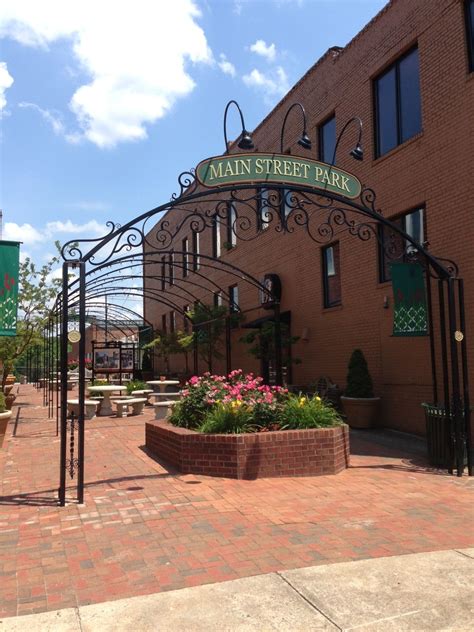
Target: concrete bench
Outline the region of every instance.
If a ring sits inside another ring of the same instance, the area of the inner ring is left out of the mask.
[[[114,398],[110,401],[117,406],[117,417],[124,417],[130,413],[129,406],[132,410],[131,415],[138,415],[143,412],[143,408],[147,400],[146,398],[125,398],[121,399],[117,398]]]
[[[85,406],[85,419],[91,419],[95,418],[98,407],[100,403],[99,401],[95,400],[86,399],[84,402]],[[69,413],[74,413],[75,417],[77,418],[79,414],[79,399],[70,399],[72,400],[67,400],[68,410]]]
[[[164,401],[175,401],[179,399],[181,393],[179,391],[177,392],[163,392],[165,393],[158,392],[154,392],[149,396],[155,398],[155,402]]]
[[[139,396],[146,397],[147,399],[146,405],[151,405],[150,397],[153,393],[153,389],[145,389],[143,390],[138,390],[132,391],[132,396],[136,397]]]
[[[98,407],[96,413],[98,415],[100,415],[100,412],[103,399],[104,399],[103,396],[91,395],[89,397],[88,395],[88,400],[93,401],[95,401],[98,405]]]
[[[176,402],[175,400],[170,400],[166,401],[160,401],[153,404],[153,406],[155,409],[155,419],[158,420],[165,419],[171,414],[172,408]]]

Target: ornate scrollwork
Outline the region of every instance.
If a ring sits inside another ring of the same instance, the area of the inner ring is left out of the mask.
[[[152,249],[169,250],[181,233],[185,237],[190,232],[199,234],[215,226],[216,221],[225,223],[228,231],[244,242],[254,240],[264,229],[272,228],[279,233],[292,233],[302,228],[315,243],[324,244],[334,239],[336,235],[345,231],[364,242],[374,237],[380,242],[387,259],[394,261],[407,256],[406,237],[400,229],[383,219],[376,205],[375,191],[367,186],[362,189],[359,201],[345,200],[327,191],[320,192],[302,187],[272,183],[244,184],[239,186],[208,189],[199,186],[194,170],[181,173],[178,179],[180,194],[174,194],[170,203],[154,209],[122,227],[112,222],[107,222],[108,233],[101,238],[70,241],[61,248],[64,260],[88,260],[92,266],[105,265],[124,253],[140,249],[145,245]],[[455,276],[459,272],[454,262],[442,259],[436,259],[427,253],[423,253],[438,274]],[[84,252],[84,243],[91,247],[88,252]],[[387,224],[383,231],[378,228],[383,224]],[[164,213],[163,218],[155,220]]]
[[[374,213],[381,214],[381,209],[377,209],[376,204],[376,193],[372,188],[364,186],[360,194],[359,198],[362,205],[367,208]]]
[[[198,183],[196,179],[195,170],[191,168],[191,170],[183,172],[178,176],[178,183],[180,188],[179,193],[173,193],[171,197],[171,203],[186,195],[190,195],[196,190]]]

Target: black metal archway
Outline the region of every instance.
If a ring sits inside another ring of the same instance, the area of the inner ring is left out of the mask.
[[[268,289],[252,275],[227,261],[189,249],[176,248],[176,244],[182,244],[182,236],[208,234],[221,224],[226,226],[227,234],[243,241],[250,241],[258,237],[262,230],[272,228],[278,233],[292,233],[302,231],[317,245],[329,244],[337,235],[344,233],[362,241],[377,240],[390,260],[407,260],[419,263],[423,267],[429,297],[430,345],[433,369],[433,400],[449,412],[450,426],[447,440],[451,456],[450,472],[455,467],[459,476],[463,473],[466,454],[469,474],[472,476],[469,393],[463,281],[454,262],[433,255],[424,243],[419,243],[392,221],[385,218],[377,207],[375,191],[363,186],[357,198],[349,197],[323,186],[283,182],[255,181],[223,185],[210,189],[202,185],[194,172],[184,172],[178,179],[180,190],[166,203],[138,216],[123,226],[108,222],[109,233],[102,238],[68,242],[63,248],[63,288],[54,308],[56,333],[60,341],[61,393],[60,397],[61,457],[60,505],[66,502],[66,469],[77,471],[79,503],[83,501],[84,471],[85,330],[87,304],[94,299],[132,291],[128,282],[141,277],[145,287],[136,294],[157,301],[182,314],[182,300],[200,300],[200,291],[219,292],[229,302],[225,284],[215,282],[218,275],[242,279],[263,294],[269,294]],[[79,418],[70,422],[67,412],[67,342],[71,310],[79,316]],[[187,276],[165,288],[162,277],[156,270],[164,258],[173,268],[181,269],[198,256],[200,265]],[[78,428],[78,455],[67,455],[67,436],[74,433],[74,422]],[[435,358],[438,351],[441,358],[441,368],[436,367]],[[279,303],[274,300],[274,309],[279,323]],[[319,163],[331,173],[335,166]],[[281,357],[277,366],[281,381]],[[210,270],[220,273],[210,279]],[[153,281],[155,287],[147,287],[146,281]],[[382,239],[380,227],[386,232]],[[71,280],[71,270],[77,277]]]

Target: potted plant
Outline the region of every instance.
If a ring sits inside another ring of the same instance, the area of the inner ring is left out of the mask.
[[[5,405],[7,410],[11,411],[12,407],[13,404],[16,398],[16,395],[12,393],[10,393],[3,397],[5,397]]]
[[[352,354],[348,365],[347,384],[345,394],[341,398],[342,407],[347,419],[347,423],[354,428],[369,428],[375,424],[380,397],[374,397],[373,390],[373,384],[366,360],[363,353],[360,349],[356,349]]]
[[[6,409],[5,401],[5,397],[3,393],[0,393],[0,449],[3,445],[5,436],[8,422],[12,414],[11,410]]]

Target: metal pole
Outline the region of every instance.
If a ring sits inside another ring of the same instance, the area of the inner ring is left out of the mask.
[[[106,294],[105,296],[105,343],[107,343],[108,339],[108,299]]]
[[[80,261],[79,268],[80,277],[79,282],[79,332],[80,336],[79,345],[79,394],[78,437],[78,478],[77,489],[78,501],[81,505],[84,501],[84,465],[85,443],[85,417],[84,413],[85,405],[85,342],[86,332],[85,323],[86,301],[85,263]]]
[[[275,329],[274,335],[275,357],[275,377],[277,385],[281,386],[283,382],[282,371],[282,349],[281,332],[280,309],[280,304],[276,303],[274,307]]]
[[[197,333],[197,329],[195,325],[193,323],[193,353],[194,371],[194,375],[198,375],[198,348]]]
[[[463,375],[464,424],[466,444],[468,475],[472,477],[472,435],[470,415],[470,406],[469,387],[467,354],[465,313],[464,302],[464,288],[463,279],[458,279],[459,314],[460,325],[460,329],[463,336],[461,343],[462,371]]]
[[[60,330],[59,305],[57,305],[55,312],[55,335],[52,348],[54,354],[56,358],[55,367],[56,365],[56,373],[60,367],[59,358],[59,348]],[[56,434],[58,437],[59,433],[60,411],[58,398],[56,400]],[[58,393],[58,389],[56,392]]]
[[[227,314],[225,324],[225,329],[226,341],[225,339],[226,347],[226,370],[228,376],[232,370],[231,349],[231,327],[230,316]]]
[[[462,476],[464,468],[464,455],[465,447],[462,435],[462,429],[463,419],[460,393],[458,352],[457,351],[457,343],[455,338],[456,324],[456,312],[454,278],[448,278],[448,304],[449,326],[450,353],[451,363],[452,398],[451,403],[451,413],[454,425],[455,449],[457,476]]]
[[[45,327],[43,331],[43,353],[42,370],[43,388],[42,386],[43,394],[43,406],[47,405],[46,404],[46,375],[45,368],[46,364],[47,348],[47,328]]]
[[[120,370],[119,377],[119,384],[122,385],[122,342],[120,341],[118,341],[119,355],[119,372]]]
[[[438,282],[440,321],[440,328],[441,350],[442,356],[441,358],[443,374],[444,408],[446,419],[448,420],[446,436],[446,440],[448,444],[449,456],[448,472],[452,475],[453,467],[454,452],[453,454],[454,441],[452,423],[449,402],[450,401],[449,388],[448,355],[447,349],[446,330],[445,297],[444,299],[444,280],[440,279]]]
[[[68,263],[64,262],[62,268],[62,308],[60,352],[61,360],[61,423],[60,446],[60,476],[59,501],[61,506],[65,506],[66,502],[66,460],[67,418],[67,350],[68,318]]]
[[[438,389],[437,378],[436,355],[434,336],[433,310],[432,303],[430,269],[428,263],[426,271],[427,295],[427,299],[429,326],[430,348],[432,378],[433,398],[433,403],[438,406]]]
[[[208,357],[209,363],[208,369],[211,374],[212,374],[212,368],[213,350],[212,331],[212,327],[213,323],[209,322],[207,325],[208,335],[209,353]]]
[[[53,372],[52,363],[53,335],[53,329],[51,317],[48,322],[49,336],[48,361],[48,417],[51,418],[52,416],[52,403],[53,391],[52,370]]]

